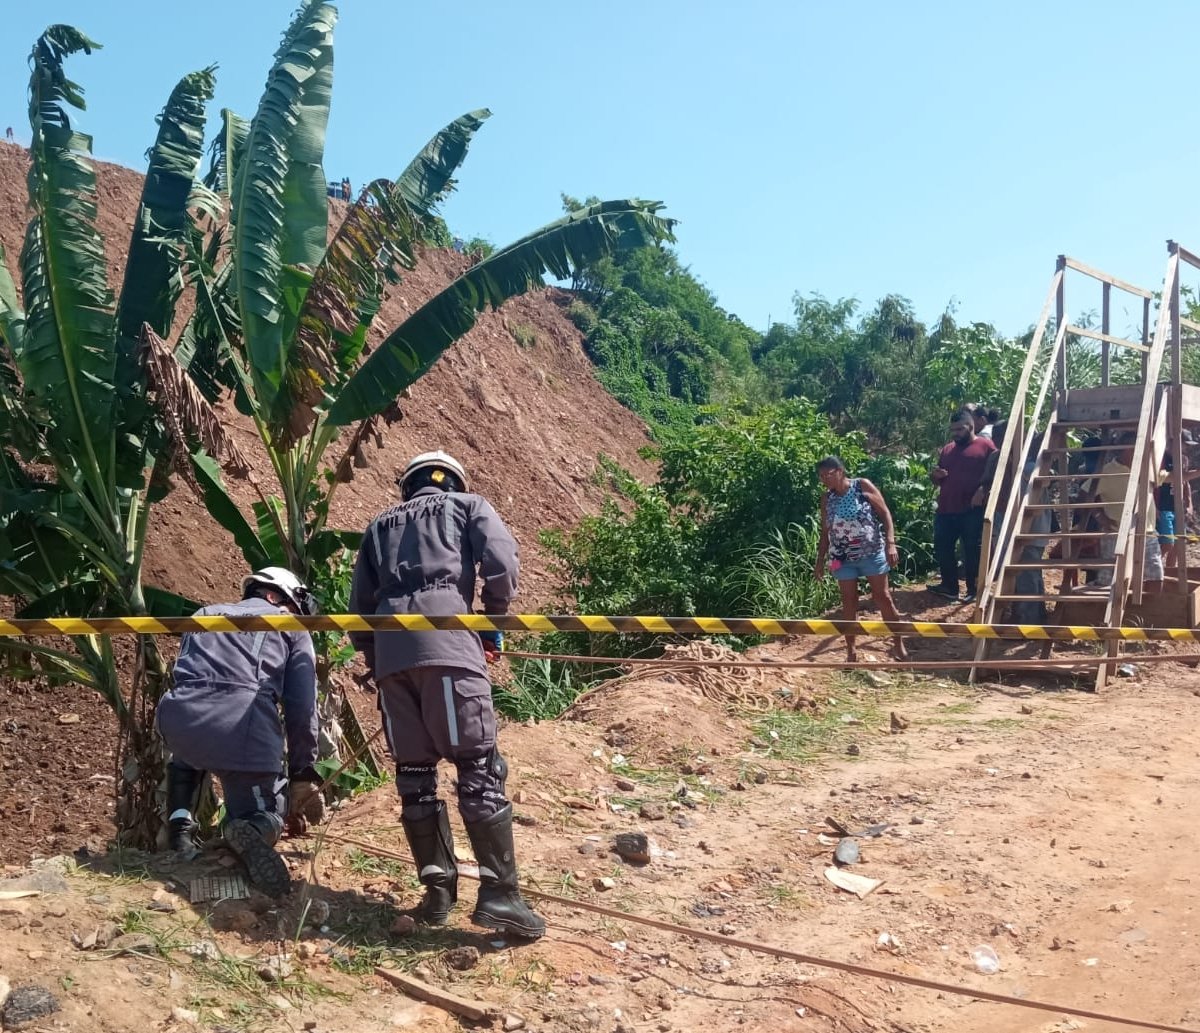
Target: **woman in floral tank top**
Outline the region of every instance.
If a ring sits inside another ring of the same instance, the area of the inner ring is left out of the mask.
[[[892,517],[880,490],[866,478],[849,478],[841,458],[830,455],[817,465],[818,477],[825,489],[820,506],[820,541],[814,575],[819,581],[826,575],[825,564],[829,558],[829,570],[839,582],[844,620],[857,620],[859,578],[866,578],[870,587],[871,597],[885,621],[900,621],[900,617],[890,593],[887,575],[899,560]],[[895,636],[893,654],[900,660],[909,658],[902,637]],[[855,635],[846,634],[847,661],[856,662]]]

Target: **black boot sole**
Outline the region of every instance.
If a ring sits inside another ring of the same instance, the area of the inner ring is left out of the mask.
[[[239,820],[230,823],[225,829],[224,839],[239,857],[246,868],[253,885],[269,896],[276,897],[286,896],[291,887],[290,874],[284,861],[273,848],[264,841],[258,829],[247,821]]]
[[[540,939],[545,933],[545,926],[543,922],[535,929],[520,924],[513,921],[497,917],[477,910],[471,916],[472,923],[479,926],[518,937],[530,941]]]

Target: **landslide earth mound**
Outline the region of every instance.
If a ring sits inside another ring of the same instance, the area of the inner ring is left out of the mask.
[[[382,430],[383,448],[367,448],[368,465],[336,494],[331,524],[357,530],[395,499],[394,475],[414,453],[441,447],[464,461],[476,489],[487,496],[511,527],[522,548],[522,592],[517,606],[529,612],[551,604],[554,587],[536,537],[542,528],[573,526],[583,514],[597,511],[604,495],[592,479],[598,455],[607,454],[645,478],[654,471],[637,453],[649,440],[640,420],[603,391],[583,350],[581,335],[564,313],[571,295],[550,288],[513,301],[500,312],[488,312],[400,401],[404,419]],[[0,860],[21,862],[35,852],[71,851],[90,839],[95,845],[111,834],[111,793],[116,732],[107,708],[92,692],[74,686],[50,687],[37,680],[4,683],[5,711],[0,722],[0,818],[5,824]],[[245,572],[243,558],[186,485],[180,484],[154,511],[144,570],[144,581],[203,601],[233,597]],[[119,286],[143,177],[127,168],[98,163],[98,226],[105,239],[110,284]],[[468,259],[455,253],[430,249],[385,301],[370,340],[373,347],[408,314],[468,267]],[[27,151],[0,143],[0,235],[9,269],[19,285],[18,260],[27,219],[26,199]],[[249,420],[226,403],[223,417],[244,451],[259,461],[264,489],[270,492],[270,468]],[[248,512],[254,493],[249,483],[234,481],[230,488]],[[191,296],[184,296],[174,332],[191,311]],[[332,200],[330,222],[336,226],[347,206]],[[327,455],[335,463],[342,451],[335,444]]]
[[[643,477],[654,473],[637,451],[649,443],[644,424],[602,389],[584,352],[582,335],[564,314],[572,296],[553,287],[514,300],[498,312],[490,312],[399,400],[404,419],[382,431],[382,449],[368,449],[368,466],[337,491],[331,519],[333,525],[358,530],[396,498],[394,475],[415,452],[442,447],[463,461],[472,477],[472,487],[486,495],[510,526],[523,549],[522,608],[531,609],[548,602],[554,591],[536,535],[543,528],[573,526],[583,514],[597,511],[604,495],[592,480],[598,454],[608,455]],[[147,582],[200,599],[222,598],[235,591],[243,574],[242,557],[186,486],[181,485],[155,509],[143,576]],[[143,178],[137,172],[98,162],[99,229],[104,234],[110,284],[120,284]],[[466,256],[431,248],[386,298],[369,340],[372,348],[416,308],[470,266]],[[14,279],[26,222],[27,151],[0,143],[0,241]],[[270,492],[270,469],[248,418],[225,404],[224,416],[243,450],[260,461],[264,490]],[[254,494],[249,484],[232,483],[232,490],[247,507]],[[347,211],[343,202],[330,201],[330,223],[334,227]],[[191,310],[191,298],[183,299],[175,333]],[[327,455],[335,462],[342,452],[335,444]]]

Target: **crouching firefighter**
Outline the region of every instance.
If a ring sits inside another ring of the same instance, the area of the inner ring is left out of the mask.
[[[495,718],[485,656],[501,648],[501,634],[454,631],[351,633],[377,685],[386,738],[396,763],[396,784],[402,803],[402,822],[425,892],[415,917],[429,925],[444,925],[457,899],[458,874],[447,809],[438,795],[437,761],[444,758],[456,765],[458,805],[481,872],[473,923],[530,940],[542,936],[546,925],[519,895],[510,804],[505,795],[506,763],[497,748]],[[478,579],[484,612],[503,615],[518,589],[517,542],[486,499],[468,491],[468,477],[458,461],[440,451],[417,455],[397,479],[402,501],[377,516],[367,529],[357,557],[350,604],[354,613],[449,615],[472,612]]]
[[[320,780],[314,769],[318,754],[318,715],[314,647],[308,631],[247,631],[185,633],[174,669],[173,688],[159,701],[155,723],[173,756],[168,766],[167,797],[171,849],[194,854],[194,810],[206,772],[219,776],[225,796],[224,840],[244,864],[253,885],[271,896],[283,896],[291,888],[288,868],[274,848],[287,821],[299,828],[322,819],[325,805],[315,789]],[[211,605],[198,610],[196,616],[246,616],[315,613],[314,599],[305,585],[285,568],[268,567],[251,574],[244,581],[242,602]]]

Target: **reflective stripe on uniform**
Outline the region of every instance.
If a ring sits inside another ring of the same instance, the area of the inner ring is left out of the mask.
[[[250,652],[252,657],[257,660],[262,650],[267,632],[263,631],[259,631],[255,635],[252,643]]]
[[[454,703],[453,681],[450,675],[445,675],[442,679],[447,722],[449,744],[453,747],[459,747],[459,732],[456,712]]]

